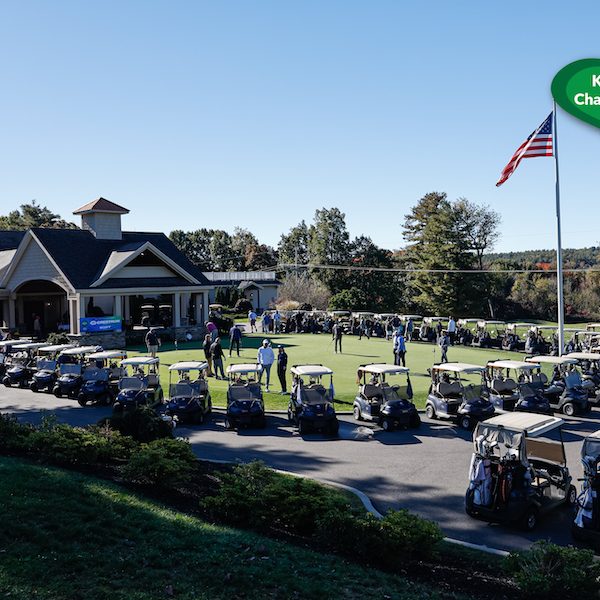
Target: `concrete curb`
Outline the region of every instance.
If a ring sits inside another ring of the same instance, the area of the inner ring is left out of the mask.
[[[309,479],[319,483],[344,490],[357,496],[367,511],[378,519],[382,519],[385,516],[375,508],[369,496],[357,488],[336,482],[314,477],[308,477],[304,475],[289,471],[272,468],[273,471],[281,474],[299,478]],[[506,551],[447,537],[443,537],[443,541],[478,551],[502,557],[507,557],[510,553]],[[212,460],[199,458],[199,460],[220,464],[241,464],[242,461]]]

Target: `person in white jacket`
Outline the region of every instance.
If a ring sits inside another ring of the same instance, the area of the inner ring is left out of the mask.
[[[263,372],[266,372],[266,391],[269,391],[270,375],[271,368],[275,360],[275,354],[268,339],[264,339],[261,346],[258,350],[257,363],[261,365],[262,369],[259,375],[259,382],[262,381]]]

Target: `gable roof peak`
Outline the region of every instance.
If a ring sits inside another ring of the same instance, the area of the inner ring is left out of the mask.
[[[129,209],[125,208],[102,197],[97,198],[97,199],[87,203],[73,212],[74,215],[81,215],[95,212],[99,212],[121,214],[129,214]]]

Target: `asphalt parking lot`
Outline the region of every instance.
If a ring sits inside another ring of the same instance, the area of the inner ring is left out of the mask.
[[[267,428],[263,430],[228,431],[224,428],[223,415],[216,410],[213,419],[202,426],[177,428],[178,434],[188,438],[199,458],[230,461],[260,459],[270,466],[359,488],[367,494],[379,510],[403,507],[439,523],[448,537],[507,550],[527,547],[532,541],[542,538],[565,544],[572,542],[570,532],[571,518],[569,509],[560,509],[544,517],[535,533],[528,534],[511,527],[489,524],[471,519],[464,513],[463,502],[472,447],[470,434],[444,422],[429,421],[425,416],[420,429],[387,433],[374,426],[355,422],[350,415],[340,416],[340,434],[338,439],[329,439],[317,433],[301,437],[289,427],[285,415],[269,415]],[[0,392],[0,412],[11,412],[30,422],[38,422],[46,412],[54,413],[59,421],[77,425],[94,423],[111,412],[109,407],[80,407],[74,400],[58,399],[49,394],[35,394],[28,390],[2,388]],[[600,411],[594,411],[584,418],[568,418],[563,433],[570,469],[574,479],[582,476],[579,454],[583,437],[600,428]]]

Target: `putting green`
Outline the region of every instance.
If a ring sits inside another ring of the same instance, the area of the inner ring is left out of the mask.
[[[289,358],[288,367],[297,364],[315,363],[326,365],[334,371],[334,384],[338,410],[349,410],[357,390],[356,377],[357,368],[362,364],[377,362],[393,363],[392,342],[379,338],[359,340],[357,336],[343,336],[343,354],[334,354],[331,336],[323,334],[268,335],[275,350],[278,344],[284,345]],[[421,409],[424,405],[430,380],[427,369],[440,360],[440,351],[437,345],[417,342],[407,343],[406,362],[411,371],[411,380],[415,394],[415,402]],[[166,394],[169,380],[168,366],[181,360],[205,360],[199,343],[180,344],[176,352],[172,344],[164,344],[159,355],[161,362],[161,379]],[[524,355],[494,350],[457,346],[449,348],[448,355],[449,360],[484,365],[490,360],[505,358],[519,359]],[[258,348],[265,334],[244,335],[240,357],[235,356],[225,362],[225,367],[231,362],[255,362]],[[271,410],[287,408],[288,397],[279,394],[281,388],[274,368],[271,374],[271,393],[265,393],[266,408]],[[214,405],[224,405],[227,382],[209,378],[209,384]],[[224,338],[224,347],[228,346],[228,340]],[[291,380],[288,373],[288,389]],[[130,355],[137,354],[133,350]]]

